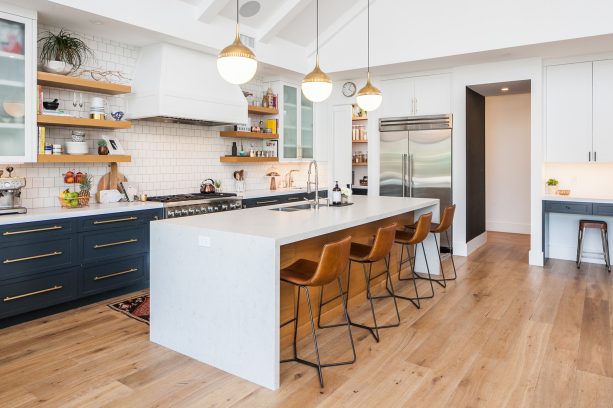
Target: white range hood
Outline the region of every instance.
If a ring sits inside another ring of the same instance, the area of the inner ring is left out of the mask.
[[[127,119],[153,120],[167,122],[190,123],[212,126],[248,123],[247,110],[247,102],[239,86],[228,83],[221,78],[216,68],[216,57],[196,51],[164,43],[142,47],[132,82],[133,93],[128,96],[126,114]]]

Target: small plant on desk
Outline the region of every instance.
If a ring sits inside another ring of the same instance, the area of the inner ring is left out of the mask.
[[[546,183],[547,185],[547,193],[552,195],[556,194],[557,190],[557,187],[559,183],[558,180],[551,178],[549,179],[548,179]]]

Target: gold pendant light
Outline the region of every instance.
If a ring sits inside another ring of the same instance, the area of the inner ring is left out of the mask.
[[[319,52],[318,54],[319,47],[318,36],[319,32],[318,25],[318,19],[319,9],[318,5],[319,1],[317,0],[316,5],[316,29],[317,33],[316,35],[317,39],[316,64],[314,69],[304,77],[301,88],[303,93],[306,98],[313,102],[321,102],[327,99],[330,95],[332,91],[332,82],[328,75],[321,70],[319,63]]]
[[[219,72],[223,79],[232,84],[242,84],[251,80],[257,71],[257,60],[255,54],[241,42],[239,28],[239,1],[236,1],[236,17],[237,21],[236,26],[236,36],[234,42],[222,50],[218,55],[217,66]]]
[[[370,0],[368,0],[367,15],[367,31],[368,35],[367,56],[367,64],[368,68],[367,73],[367,84],[358,92],[357,99],[357,103],[360,108],[368,112],[376,110],[380,105],[382,101],[382,95],[380,90],[371,83],[370,70]]]

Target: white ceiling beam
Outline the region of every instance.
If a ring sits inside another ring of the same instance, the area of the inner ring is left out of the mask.
[[[339,32],[345,28],[351,21],[363,12],[366,12],[367,6],[367,2],[357,2],[337,19],[332,25],[319,34],[319,44],[320,48],[324,46],[328,42]],[[317,49],[316,47],[317,43],[316,39],[314,39],[307,47],[307,55],[310,57],[316,53]],[[370,0],[371,9],[376,2],[376,0]]]
[[[258,40],[262,42],[267,43],[289,24],[293,19],[299,15],[310,2],[310,0],[286,0],[277,10],[277,11],[270,16],[258,33]]]
[[[204,23],[211,23],[215,17],[217,17],[223,8],[228,4],[229,0],[203,0],[195,6],[195,13],[196,19]]]

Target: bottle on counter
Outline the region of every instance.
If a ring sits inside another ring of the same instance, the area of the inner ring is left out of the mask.
[[[237,142],[233,142],[231,151],[231,155],[233,156],[237,156],[238,154]]]
[[[335,186],[332,191],[332,205],[340,205],[342,200],[342,197],[341,190],[338,184],[338,181],[335,181]]]

